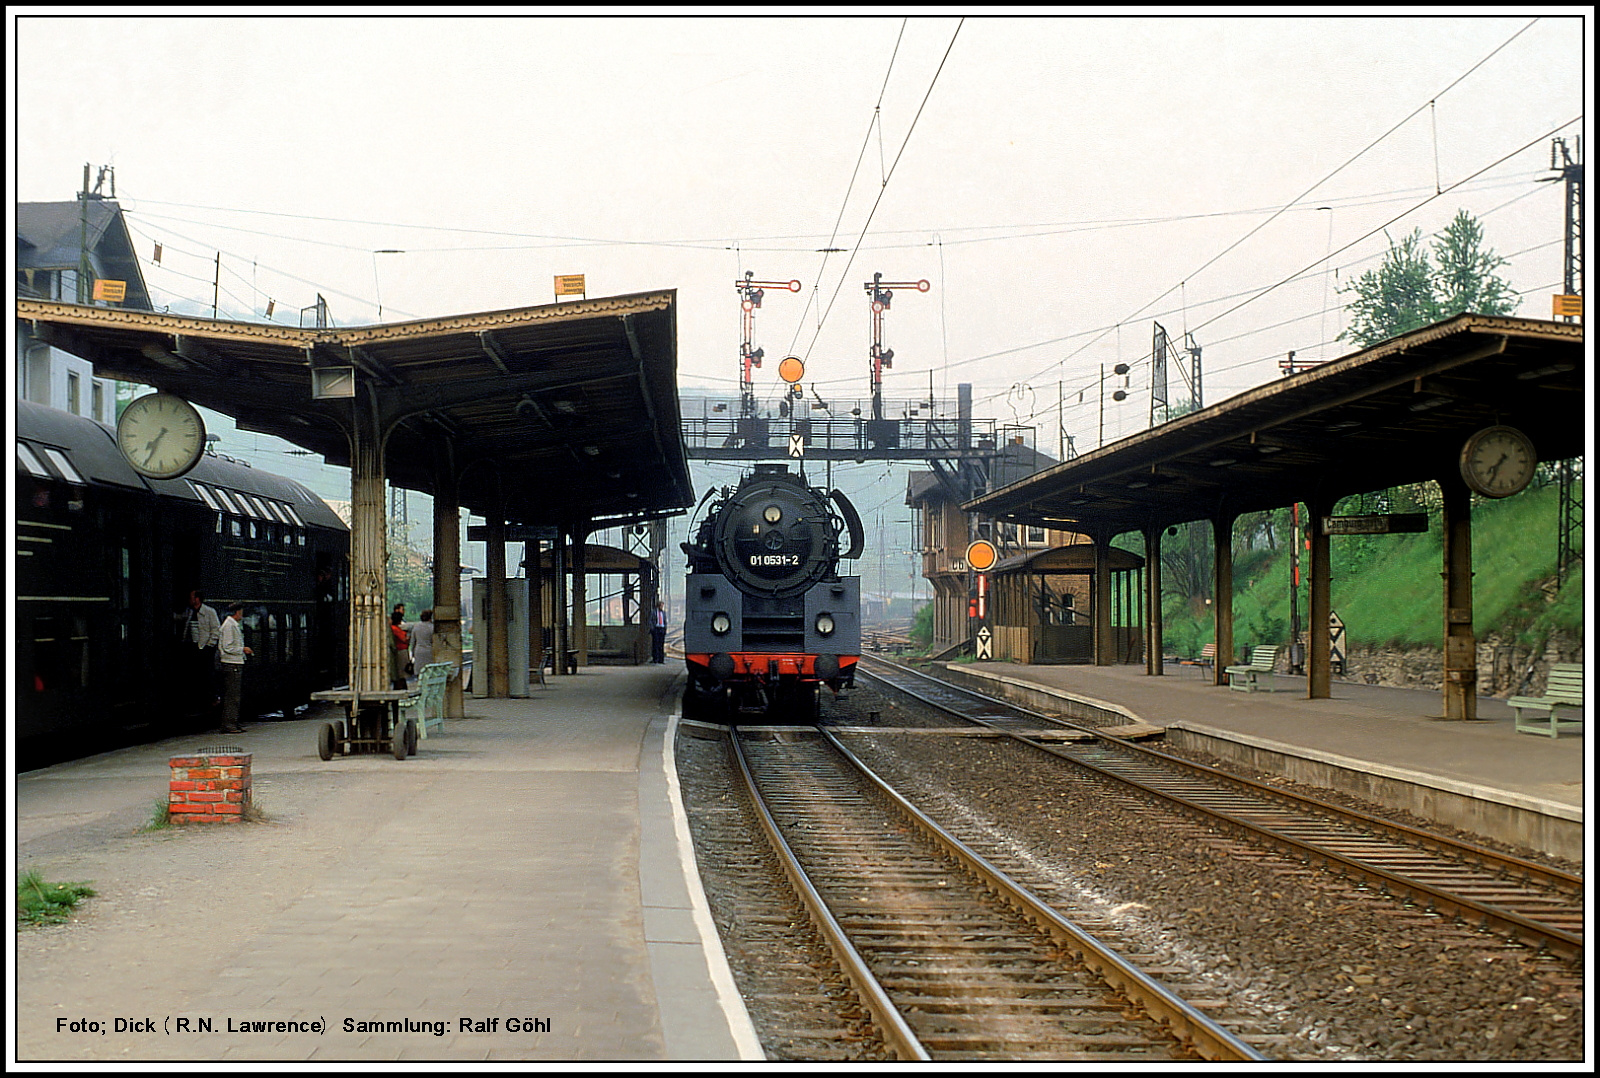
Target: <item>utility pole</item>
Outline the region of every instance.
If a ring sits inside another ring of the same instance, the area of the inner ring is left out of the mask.
[[[1552,140],[1551,169],[1558,171],[1558,175],[1543,178],[1544,183],[1563,179],[1566,189],[1564,234],[1563,294],[1567,297],[1581,297],[1583,293],[1582,237],[1583,233],[1583,162],[1574,161],[1564,138]],[[1555,463],[1558,483],[1558,537],[1556,585],[1558,589],[1565,584],[1572,568],[1582,557],[1583,503],[1577,496],[1577,467],[1574,459],[1565,459]],[[1566,313],[1560,316],[1567,322],[1577,322],[1581,315]],[[1581,159],[1581,144],[1576,141],[1575,149]]]

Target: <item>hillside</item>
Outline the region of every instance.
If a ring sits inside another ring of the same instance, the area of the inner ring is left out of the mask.
[[[1582,641],[1584,575],[1580,564],[1560,591],[1555,590],[1558,490],[1552,483],[1509,499],[1477,501],[1473,509],[1474,623],[1477,638],[1537,656],[1552,637]],[[1442,635],[1442,526],[1437,506],[1420,506],[1429,512],[1429,531],[1413,535],[1332,537],[1331,605],[1346,625],[1347,641],[1353,649],[1439,648]],[[1236,553],[1234,610],[1236,643],[1242,647],[1288,640],[1290,615],[1289,554],[1287,542],[1282,541]],[[1204,596],[1184,593],[1182,570],[1163,574],[1166,586],[1164,650],[1169,654],[1192,655],[1213,638],[1213,624]],[[1308,558],[1302,555],[1299,612],[1304,627],[1309,602],[1306,585]],[[1360,513],[1358,506],[1341,504],[1339,513]],[[1188,537],[1166,540],[1175,546]],[[1173,558],[1164,556],[1164,571]]]

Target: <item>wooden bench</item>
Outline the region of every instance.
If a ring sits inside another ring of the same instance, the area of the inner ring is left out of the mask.
[[[1250,663],[1246,665],[1228,666],[1225,671],[1229,676],[1229,688],[1239,691],[1253,692],[1260,690],[1275,691],[1271,682],[1277,651],[1277,646],[1266,645],[1256,647],[1252,650]],[[1263,674],[1268,675],[1265,685],[1258,678]]]
[[[1544,695],[1540,697],[1511,697],[1506,701],[1515,711],[1514,729],[1518,732],[1541,734],[1555,739],[1561,730],[1581,731],[1583,727],[1583,668],[1581,664],[1553,663],[1550,668]],[[1570,709],[1576,714],[1575,718],[1561,718],[1561,709]],[[1532,712],[1544,712],[1542,716],[1523,717],[1524,710]]]
[[[417,693],[413,696],[399,703],[402,718],[413,718],[417,723],[419,738],[426,739],[430,727],[442,728],[446,717],[446,691],[453,663],[432,663],[424,666],[418,676]]]
[[[1179,665],[1209,668],[1214,666],[1216,653],[1216,643],[1205,644],[1198,659],[1186,659],[1180,660]]]

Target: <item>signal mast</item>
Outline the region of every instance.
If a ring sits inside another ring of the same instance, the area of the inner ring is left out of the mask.
[[[913,288],[925,294],[931,287],[927,280],[912,282],[883,282],[881,273],[875,273],[872,282],[863,285],[871,300],[871,318],[872,342],[869,349],[872,414],[873,420],[882,420],[882,369],[892,368],[893,350],[882,348],[882,315],[891,305],[893,289]]]
[[[776,288],[798,293],[802,284],[797,280],[782,282],[753,281],[753,271],[746,271],[743,280],[736,280],[735,286],[741,297],[742,340],[740,350],[741,417],[747,418],[756,416],[757,406],[753,385],[752,368],[761,366],[764,350],[752,347],[753,311],[760,307],[766,288]]]

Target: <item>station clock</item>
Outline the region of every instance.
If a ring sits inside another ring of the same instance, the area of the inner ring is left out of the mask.
[[[1460,456],[1460,469],[1462,477],[1470,489],[1486,497],[1499,498],[1511,496],[1523,490],[1532,479],[1538,460],[1533,443],[1524,433],[1510,426],[1496,425],[1481,429],[1466,440]]]
[[[132,468],[141,475],[156,479],[175,479],[187,473],[198,463],[205,448],[206,433],[202,417],[192,404],[172,394],[159,392],[137,398],[127,405],[118,421],[116,440],[122,454]]]

